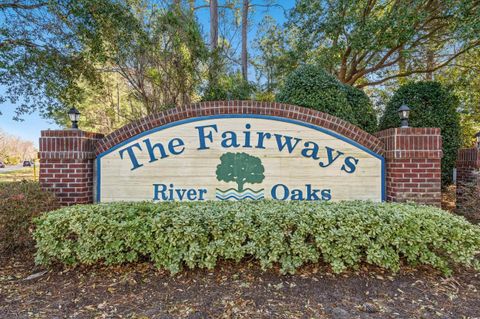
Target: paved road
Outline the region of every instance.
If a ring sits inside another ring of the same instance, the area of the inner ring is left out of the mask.
[[[23,169],[23,166],[21,165],[17,165],[13,166],[7,166],[4,168],[0,168],[0,174],[3,173],[19,170]]]

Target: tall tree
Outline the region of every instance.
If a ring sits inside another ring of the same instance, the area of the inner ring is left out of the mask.
[[[413,0],[407,1],[393,0],[343,0],[321,1],[298,0],[289,20],[288,30],[295,38],[294,51],[300,61],[318,63],[335,75],[342,82],[359,87],[381,84],[389,80],[417,74],[428,74],[449,65],[453,60],[480,45],[480,41],[477,35],[480,27],[478,20],[480,13],[479,1],[473,0]],[[425,63],[424,49],[430,46],[435,48],[438,53],[437,58]],[[397,67],[403,58],[405,64],[403,70]]]
[[[218,46],[218,1],[216,0],[210,0],[210,47],[212,51],[216,50]]]
[[[78,102],[82,90],[78,83],[79,78],[92,83],[98,81],[97,65],[106,59],[105,38],[122,44],[126,34],[112,31],[120,28],[129,29],[133,20],[128,9],[122,2],[113,0],[44,1],[38,0],[1,0],[0,5],[0,13],[2,17],[0,21],[0,82],[6,89],[6,94],[0,98],[0,102],[9,101],[17,105],[17,118],[26,113],[31,113],[37,110],[46,117],[56,110]],[[121,35],[115,38],[114,34]]]
[[[272,7],[279,7],[283,9],[282,6],[275,3],[275,0],[271,0],[265,1],[261,4],[256,4],[249,0],[242,0],[241,19],[241,47],[242,45],[241,54],[241,70],[244,81],[248,81],[248,66],[249,62],[248,49],[249,44],[248,41],[249,13],[251,8],[262,7],[266,8],[267,10]]]
[[[462,130],[462,141],[463,147],[473,147],[475,139],[474,135],[480,131],[480,47],[469,52],[455,61],[452,65],[440,71],[436,76],[437,80],[453,88],[460,101],[460,108],[457,110],[460,115]]]
[[[242,36],[241,43],[242,41],[241,60],[241,68],[243,79],[248,82],[248,53],[247,49],[248,41],[247,37],[248,35],[248,22],[249,4],[249,0],[243,0],[242,7],[242,33],[241,31]]]
[[[125,47],[114,46],[112,58],[113,71],[118,72],[128,83],[137,99],[143,104],[146,114],[157,112],[167,108],[190,103],[194,97],[201,79],[201,69],[207,58],[207,51],[202,38],[198,24],[193,15],[190,11],[185,11],[178,7],[172,9],[166,8],[143,9],[141,7],[136,10],[140,28],[131,38],[131,42]]]
[[[296,69],[298,61],[291,53],[288,49],[288,44],[286,41],[285,30],[279,25],[275,21],[271,16],[266,16],[260,22],[256,37],[253,44],[253,48],[258,52],[255,58],[252,62],[255,67],[258,79],[257,81],[261,83],[261,87],[265,93],[272,96],[277,92],[278,88],[282,85],[285,78],[289,73]]]

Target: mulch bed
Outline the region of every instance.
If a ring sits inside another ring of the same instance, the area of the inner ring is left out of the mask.
[[[57,266],[47,269],[34,266],[31,254],[23,254],[21,258],[0,258],[0,318],[383,318],[480,318],[480,275],[466,270],[457,270],[452,277],[446,278],[436,271],[427,267],[417,268],[404,267],[397,275],[372,266],[364,266],[357,271],[334,276],[326,265],[310,265],[303,268],[295,275],[280,275],[277,269],[263,272],[255,262],[247,261],[237,264],[223,262],[214,271],[202,270],[187,270],[173,277],[147,263],[112,267],[96,266],[65,269]]]

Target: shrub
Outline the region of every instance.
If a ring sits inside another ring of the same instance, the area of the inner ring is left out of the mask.
[[[292,72],[287,78],[283,87],[276,97],[277,101],[301,106],[314,109],[323,112],[336,116],[357,126],[369,132],[373,132],[376,130],[377,122],[374,110],[371,102],[364,92],[356,88],[343,84],[334,77],[321,68],[313,65],[305,65]]]
[[[347,95],[347,99],[352,109],[354,116],[355,120],[355,124],[366,131],[372,133],[376,132],[378,129],[376,113],[373,107],[372,103],[370,99],[365,92],[359,89],[348,85],[343,85],[344,89]]]
[[[35,182],[23,181],[22,182],[0,183],[0,253],[6,254],[11,253],[15,250],[27,248],[32,246],[33,240],[31,236],[32,218],[42,212],[58,208],[57,202],[52,194],[41,190],[39,184]]]
[[[458,208],[456,212],[463,216],[468,220],[473,223],[480,223],[480,186],[472,183],[459,186],[457,193],[457,206]]]
[[[331,203],[263,201],[211,202],[189,203],[168,202],[160,203],[117,203],[66,207],[43,215],[36,219],[37,228],[34,234],[37,244],[36,263],[47,265],[55,261],[69,265],[98,263],[113,264],[136,261],[142,258],[149,258],[158,268],[165,268],[175,274],[184,266],[213,268],[219,259],[239,261],[248,255],[258,260],[263,269],[279,264],[283,273],[292,273],[303,264],[316,262],[321,259],[332,266],[337,273],[365,262],[398,271],[402,257],[410,264],[428,264],[448,273],[451,266],[458,264],[478,268],[480,262],[474,258],[480,249],[480,228],[459,217],[433,207],[408,204],[395,204],[364,202],[351,202]]]
[[[399,127],[400,121],[397,111],[402,103],[406,103],[411,108],[409,123],[411,127],[436,127],[441,129],[444,156],[442,159],[442,181],[443,185],[451,184],[453,179],[453,169],[455,165],[458,149],[461,143],[460,126],[460,120],[457,110],[459,104],[458,100],[451,90],[437,82],[427,81],[411,82],[400,87],[395,93],[387,105],[380,124],[381,129],[395,127]]]

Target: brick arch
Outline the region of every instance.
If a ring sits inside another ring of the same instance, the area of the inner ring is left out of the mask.
[[[371,150],[374,152],[382,155],[384,152],[384,146],[381,140],[356,126],[337,117],[318,111],[298,106],[273,102],[263,102],[246,100],[242,101],[212,101],[196,103],[167,110],[163,112],[156,113],[130,123],[115,131],[101,139],[97,145],[96,150],[97,156],[118,144],[145,131],[173,122],[185,119],[204,116],[224,114],[250,114],[267,115],[297,120],[319,126],[342,135]]]

